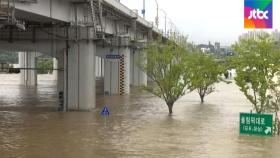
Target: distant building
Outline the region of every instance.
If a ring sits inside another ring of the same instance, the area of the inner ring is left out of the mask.
[[[220,56],[233,56],[235,54],[231,47],[222,47],[220,50]]]
[[[258,39],[258,36],[267,35],[265,34],[270,35],[271,35],[271,39],[274,41],[279,41],[280,39],[280,33],[277,29],[275,30],[270,33],[263,31],[252,31],[245,33],[240,36],[239,35],[239,40],[251,38],[256,39]]]
[[[239,36],[239,40],[253,38],[253,39],[257,39],[258,37],[259,36],[267,34],[267,32],[263,31],[257,31],[253,30],[255,31],[250,31]]]
[[[201,44],[197,45],[197,48],[203,52],[204,53],[214,53],[215,49],[215,46],[211,44],[210,40],[207,46],[207,44]]]
[[[215,54],[217,56],[221,57],[226,56],[230,56],[234,55],[234,53],[232,49],[230,48],[232,47],[222,47],[220,43],[219,42],[215,42],[213,46],[210,41],[207,46],[207,44],[201,44],[197,45],[197,48],[203,52],[204,53]]]
[[[277,29],[271,33],[273,40],[278,41],[280,40],[280,33]]]
[[[220,49],[221,47],[219,42],[215,42],[214,47],[214,53],[218,55],[220,54],[221,50]]]

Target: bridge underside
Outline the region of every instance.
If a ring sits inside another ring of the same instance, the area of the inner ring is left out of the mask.
[[[140,60],[142,55],[142,49],[148,41],[153,40],[153,28],[149,26],[145,26],[145,21],[137,19],[137,16],[130,16],[113,8],[105,3],[101,13],[96,6],[96,1],[93,10],[88,10],[88,5],[77,3],[65,3],[65,1],[53,1],[59,5],[68,7],[69,8],[61,7],[60,15],[54,13],[59,11],[54,7],[50,12],[44,10],[43,4],[30,4],[30,6],[35,5],[41,5],[42,12],[35,13],[37,8],[32,8],[29,12],[26,4],[20,4],[15,9],[15,19],[24,23],[24,29],[15,25],[6,25],[2,24],[0,28],[0,50],[7,50],[16,52],[20,52],[20,62],[23,67],[32,68],[36,68],[34,62],[38,53],[50,56],[57,60],[57,91],[63,93],[64,103],[63,110],[89,110],[95,107],[96,87],[103,92],[98,94],[109,95],[121,95],[130,93],[130,86],[147,85],[147,77],[145,73],[138,68],[137,64]],[[30,79],[23,78],[22,83],[30,85],[36,85],[36,70],[21,71]],[[90,15],[94,10],[95,21],[89,24]],[[116,55],[120,57],[116,59],[108,58],[108,55]]]

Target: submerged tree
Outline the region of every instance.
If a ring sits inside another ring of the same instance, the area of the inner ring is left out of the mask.
[[[279,111],[275,108],[278,106],[274,106],[270,103],[277,103],[276,97],[273,97],[273,93],[275,93],[278,86],[273,80],[279,71],[280,53],[279,44],[275,43],[272,39],[270,35],[266,33],[260,33],[255,36],[246,38],[240,39],[233,47],[235,51],[239,54],[233,58],[232,62],[236,70],[237,75],[235,78],[236,83],[249,101],[253,104],[254,110],[259,114],[270,111],[272,107],[273,109]]]
[[[187,73],[184,68],[185,64],[184,60],[187,56],[187,52],[186,39],[181,36],[179,41],[177,40],[176,42],[173,40],[163,42],[162,40],[158,40],[152,43],[146,47],[145,51],[146,55],[145,56],[148,61],[146,65],[141,65],[142,69],[146,72],[148,76],[154,83],[144,88],[148,91],[164,100],[168,106],[169,114],[172,114],[173,110],[173,105],[179,98],[185,94],[186,87],[189,82],[187,77]]]
[[[271,93],[270,100],[268,110],[275,113],[275,118],[274,129],[274,133],[279,135],[280,133],[280,120],[278,114],[278,113],[280,109],[280,89],[279,91],[280,83],[280,79],[279,75],[280,75],[278,72],[277,76],[278,76],[277,78],[271,87],[272,87],[271,90],[270,95]]]
[[[239,55],[233,58],[232,62],[234,67],[236,68],[237,76],[235,79],[237,84],[245,95],[248,100],[252,103],[255,111],[260,114],[267,112],[271,112],[275,113],[274,129],[274,133],[279,135],[280,131],[280,122],[278,114],[280,107],[280,83],[279,79],[280,75],[280,40],[273,38],[273,36],[267,33],[261,32],[255,32],[255,35],[247,38],[240,39],[240,41],[233,46],[235,50]]]
[[[185,70],[189,72],[190,84],[189,86],[191,91],[196,90],[198,93],[200,97],[202,104],[204,101],[204,97],[210,94],[215,91],[215,89],[214,84],[217,83],[223,79],[219,76],[225,72],[224,68],[218,61],[217,62],[213,56],[205,54],[199,52],[197,53],[193,53],[190,58],[189,57],[186,61],[188,65]]]

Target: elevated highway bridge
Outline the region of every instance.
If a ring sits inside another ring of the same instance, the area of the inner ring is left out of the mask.
[[[147,85],[147,75],[137,67],[137,63],[143,54],[142,49],[146,44],[156,38],[161,32],[151,23],[140,17],[137,13],[115,0],[0,0],[0,50],[19,52],[19,63],[24,70],[21,70],[21,83],[27,85],[36,85],[36,70],[34,70],[37,57],[43,54],[55,58],[55,69],[57,69],[57,84],[58,92],[62,92],[64,100],[63,105],[64,110],[89,110],[95,107],[96,89],[99,85],[95,83],[102,83],[102,93],[108,95],[121,95],[130,93],[130,86]],[[102,82],[96,82],[97,78],[102,80]],[[143,60],[140,62],[147,62]]]

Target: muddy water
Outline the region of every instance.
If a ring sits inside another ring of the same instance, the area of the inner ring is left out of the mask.
[[[49,80],[40,80],[37,88],[27,88],[17,85],[17,77],[14,75],[0,75],[0,158],[7,158],[13,157],[24,158],[109,158],[122,157],[126,158],[143,157],[151,158],[156,157],[164,158],[177,157],[181,158],[192,157],[210,157],[217,158],[221,157],[234,158],[280,158],[280,137],[268,138],[243,136],[239,136],[239,131],[238,122],[239,112],[246,112],[250,110],[249,104],[242,95],[234,84],[230,85],[222,84],[217,84],[217,91],[206,98],[206,104],[199,104],[199,97],[194,93],[186,95],[175,104],[174,113],[171,117],[167,115],[167,108],[162,101],[148,94],[136,92],[128,96],[120,97],[117,96],[105,97],[98,96],[96,109],[91,112],[75,112],[61,113],[54,110],[56,103],[56,95],[54,82]],[[110,117],[101,117],[100,112],[104,104],[109,105]]]

